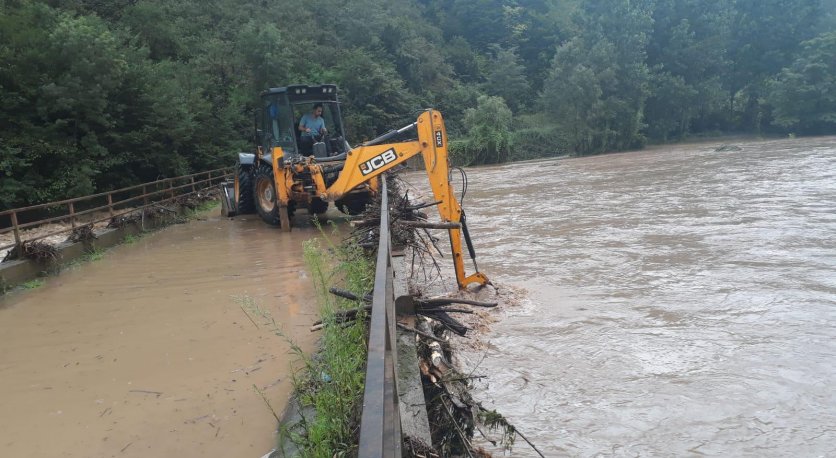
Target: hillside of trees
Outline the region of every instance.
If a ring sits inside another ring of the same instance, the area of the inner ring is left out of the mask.
[[[255,100],[262,89],[290,84],[337,83],[352,144],[413,121],[419,109],[433,107],[443,111],[454,143],[455,160],[463,164],[490,163],[562,154],[581,155],[640,147],[645,144],[727,133],[816,135],[836,133],[836,0],[432,0],[0,0],[0,209],[75,196],[233,163],[236,152],[250,149]]]

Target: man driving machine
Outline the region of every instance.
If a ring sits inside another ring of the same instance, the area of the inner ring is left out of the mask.
[[[300,147],[303,155],[311,155],[314,139],[326,134],[325,121],[322,115],[323,111],[323,107],[322,103],[316,103],[311,112],[302,116],[298,128],[302,132],[300,140]]]

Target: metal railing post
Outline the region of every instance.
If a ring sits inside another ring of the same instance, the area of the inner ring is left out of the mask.
[[[15,242],[16,245],[19,249],[22,244],[20,233],[18,225],[18,221],[16,212],[11,212],[11,220],[13,227]]]
[[[71,225],[72,229],[76,227],[75,213],[74,208],[74,204],[75,203],[71,202],[68,204],[69,208],[69,213]]]
[[[142,186],[143,201],[143,205],[146,206],[148,205],[147,188],[146,184]]]
[[[112,193],[108,193],[107,195],[108,209],[110,217],[112,218],[114,217],[114,213],[113,202]]]
[[[196,192],[195,184],[195,180],[193,176],[190,178],[191,186],[192,193]]]

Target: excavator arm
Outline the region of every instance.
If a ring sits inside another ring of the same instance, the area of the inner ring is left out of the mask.
[[[314,177],[322,198],[329,201],[337,200],[358,186],[368,182],[376,177],[415,156],[421,154],[423,158],[435,201],[442,221],[453,224],[453,228],[448,229],[457,282],[460,289],[474,283],[484,285],[489,282],[488,278],[476,268],[475,255],[467,228],[464,213],[454,194],[449,178],[448,141],[444,122],[440,112],[428,109],[418,117],[417,122],[397,132],[401,132],[413,128],[417,130],[417,141],[390,143],[367,144],[349,151],[344,166],[338,179],[327,189],[321,179],[316,178],[322,174],[314,172]],[[470,256],[474,263],[475,274],[467,275],[465,271],[462,248],[462,235],[467,245]]]

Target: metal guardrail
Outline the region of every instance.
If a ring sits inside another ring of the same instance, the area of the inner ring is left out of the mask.
[[[385,177],[381,177],[381,192],[380,231],[370,325],[367,362],[358,456],[363,457],[401,457],[401,426],[396,374],[397,366],[395,299],[394,295],[389,213],[387,186]]]
[[[221,168],[188,175],[164,179],[91,195],[8,210],[0,212],[0,218],[10,217],[10,224],[0,229],[0,235],[13,231],[15,243],[0,246],[0,251],[20,245],[25,241],[33,241],[74,230],[78,226],[90,225],[104,221],[197,192],[210,187],[230,177],[232,173],[231,168]],[[70,222],[70,227],[53,231],[28,238],[21,234],[21,230],[34,228],[47,223]],[[20,223],[20,215],[30,212],[53,210],[66,206],[67,214]],[[79,218],[86,215],[94,215],[92,220],[80,222]],[[96,212],[108,211],[108,216],[95,218]],[[96,199],[105,200],[106,204],[100,205],[94,203]],[[77,205],[90,207],[76,212]],[[114,200],[115,195],[122,195],[122,200]],[[126,193],[130,196],[123,198]]]

